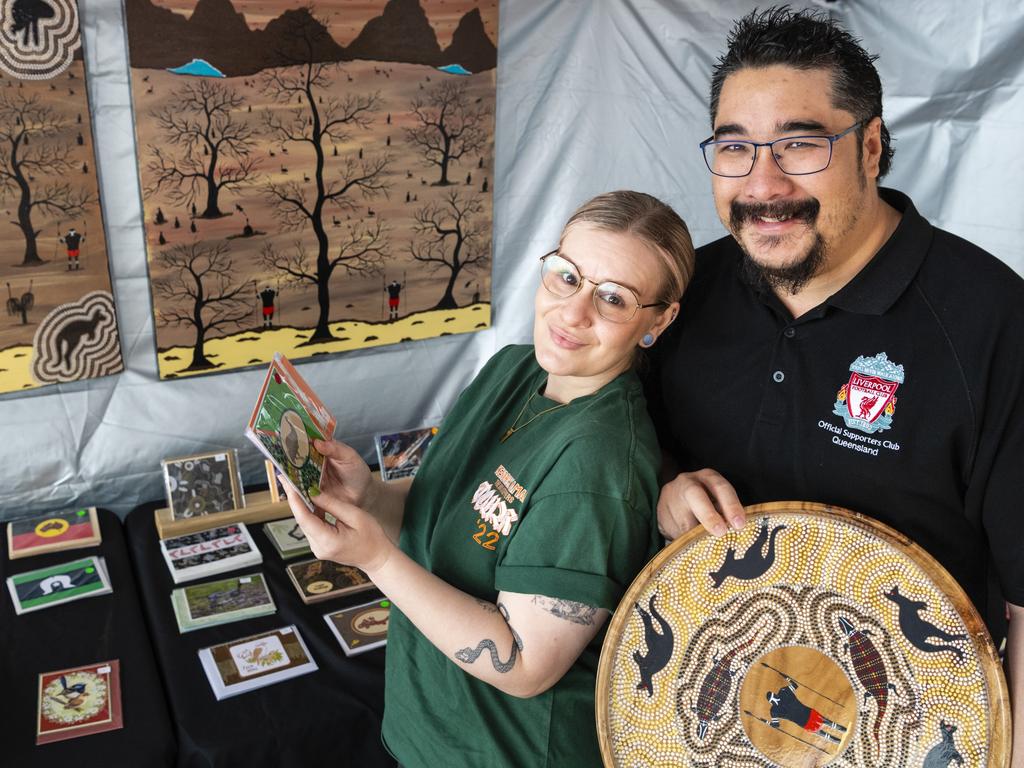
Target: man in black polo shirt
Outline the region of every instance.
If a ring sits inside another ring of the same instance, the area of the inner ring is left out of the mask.
[[[719,216],[731,234],[698,250],[697,270],[676,322],[658,346],[649,401],[662,431],[663,448],[675,462],[659,501],[659,524],[669,539],[700,523],[718,535],[743,525],[742,504],[791,499],[837,504],[872,516],[903,532],[935,556],[963,586],[984,616],[990,604],[989,574],[995,575],[1011,614],[1007,652],[1014,700],[1024,700],[1024,608],[1024,543],[1019,506],[1024,498],[1024,280],[978,247],[929,225],[906,195],[876,186],[893,156],[882,115],[881,86],[872,59],[847,32],[815,13],[774,9],[739,20],[712,77],[712,137],[702,144]],[[1024,717],[1015,716],[1015,768],[1024,765]]]

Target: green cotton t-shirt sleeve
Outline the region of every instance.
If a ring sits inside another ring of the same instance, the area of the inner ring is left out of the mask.
[[[645,563],[650,552],[654,512],[637,510],[618,497],[588,492],[564,492],[543,497],[532,502],[500,557],[495,572],[495,587],[500,591],[535,594],[578,602],[614,611],[629,584]]]

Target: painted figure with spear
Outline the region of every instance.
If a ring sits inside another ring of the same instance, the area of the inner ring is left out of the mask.
[[[765,719],[745,710],[745,714],[774,729],[781,730],[782,720],[789,721],[804,731],[833,744],[841,744],[842,736],[849,728],[826,717],[818,710],[808,706],[801,701],[797,693],[800,686],[793,678],[761,661],[762,665],[775,672],[786,680],[787,685],[775,691],[766,691],[766,698],[770,706],[769,719]],[[843,705],[820,692],[808,687],[807,689],[842,708]],[[795,736],[798,740],[810,746],[815,746]]]
[[[403,281],[392,280],[385,288],[388,294],[389,320],[397,320],[399,315],[400,294],[405,285],[405,275],[403,272]]]
[[[59,241],[65,245],[67,254],[67,271],[80,270],[80,260],[81,247],[86,238],[85,234],[79,233],[72,225],[65,235],[59,236]]]

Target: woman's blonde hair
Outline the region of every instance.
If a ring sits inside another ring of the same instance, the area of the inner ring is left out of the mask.
[[[669,303],[679,300],[693,275],[695,256],[691,238],[686,224],[672,208],[649,194],[627,190],[619,190],[599,195],[585,202],[572,214],[562,231],[562,239],[573,224],[583,222],[609,232],[633,235],[654,249],[662,260],[664,281],[656,299]]]

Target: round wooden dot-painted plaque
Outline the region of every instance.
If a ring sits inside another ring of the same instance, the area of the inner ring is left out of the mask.
[[[816,766],[911,768],[1008,768],[1010,753],[1009,699],[997,654],[981,619],[959,585],[933,558],[900,534],[870,518],[837,508],[802,502],[779,502],[747,507],[748,525],[717,540],[700,527],[682,536],[650,562],[633,583],[613,617],[602,650],[597,683],[597,722],[604,765],[617,768],[677,767],[712,768],[808,768]]]

